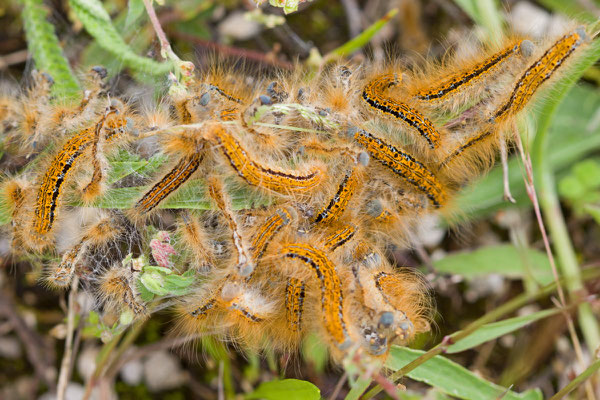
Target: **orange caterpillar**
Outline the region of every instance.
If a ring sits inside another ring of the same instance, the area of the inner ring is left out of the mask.
[[[241,178],[251,185],[281,193],[305,193],[316,187],[323,179],[325,173],[323,169],[318,167],[313,167],[304,174],[295,172],[277,170],[260,164],[252,160],[245,149],[241,146],[237,140],[220,125],[213,125],[209,127],[207,132],[209,140],[218,146],[218,150],[223,154],[237,174]]]
[[[42,178],[37,195],[33,223],[33,229],[38,233],[43,235],[49,232],[52,228],[58,213],[61,197],[66,183],[72,172],[82,158],[86,156],[87,152],[97,138],[95,132],[100,132],[107,120],[103,117],[96,125],[80,132],[67,141],[57,155],[53,158],[47,171]],[[128,119],[120,116],[114,116],[109,128],[103,131],[103,140],[110,144],[124,133],[130,123]]]
[[[579,28],[572,32],[566,35],[559,40],[552,46],[524,72],[515,85],[512,93],[508,100],[492,114],[491,121],[496,123],[522,110],[541,85],[550,78],[567,59],[579,46],[583,44],[587,36],[583,28]]]
[[[94,289],[111,309],[130,311],[139,319],[152,311],[139,294],[149,271],[155,271],[152,306],[177,304],[179,328],[188,334],[211,333],[249,347],[295,350],[306,335],[318,333],[325,339],[336,362],[355,351],[384,359],[393,343],[406,344],[417,334],[429,330],[430,310],[426,285],[413,273],[395,268],[385,256],[390,245],[408,246],[415,227],[429,213],[452,212],[452,197],[463,183],[486,169],[503,140],[511,140],[510,126],[541,90],[584,50],[590,39],[580,27],[536,50],[530,40],[518,37],[463,63],[458,58],[437,71],[399,71],[393,66],[342,64],[314,73],[279,74],[274,82],[214,68],[189,80],[155,108],[157,114],[135,125],[141,133],[127,150],[136,161],[156,153],[168,159],[141,195],[115,203],[126,217],[106,221],[113,229],[102,229],[102,223],[91,223],[48,276],[56,286],[68,286],[74,273]],[[13,251],[17,252],[27,220],[32,220],[32,232],[52,243],[69,226],[57,220],[60,211],[83,219],[84,212],[62,200],[79,168],[93,173],[83,193],[90,200],[102,195],[107,182],[104,154],[114,147],[116,139],[130,129],[128,117],[109,110],[99,119],[97,89],[75,112],[94,116],[59,148],[42,174],[21,173],[6,185],[5,196],[13,212]],[[125,255],[140,254],[138,263],[152,263],[146,241],[157,229],[177,232],[168,267],[124,263]],[[21,116],[11,108],[0,114],[20,129],[10,137],[16,140],[36,135],[32,126],[48,118],[36,106]],[[133,173],[110,186],[108,192],[139,193],[139,187],[148,183],[146,176]],[[166,199],[186,185],[192,192],[176,209],[167,209]],[[100,256],[94,247],[107,247]],[[87,201],[88,208],[100,207]]]
[[[121,267],[114,267],[107,271],[102,277],[99,288],[100,294],[104,302],[115,308],[127,308],[133,312],[136,316],[143,317],[145,316],[147,308],[143,301],[139,298],[139,294],[137,290],[137,278],[138,272]]]
[[[142,197],[135,205],[136,214],[143,215],[151,211],[159,205],[163,200],[176,191],[179,187],[185,183],[198,168],[202,162],[203,156],[201,153],[194,153],[184,157],[159,181],[146,193]]]
[[[384,94],[387,89],[400,83],[400,79],[394,74],[387,74],[375,78],[366,85],[362,92],[362,98],[370,107],[384,115],[388,115],[401,121],[418,132],[427,142],[432,149],[438,148],[441,140],[440,134],[431,121],[415,109],[390,97],[386,97]]]
[[[324,324],[325,329],[331,337],[336,345],[341,349],[347,348],[351,344],[346,327],[346,317],[343,305],[343,295],[341,282],[333,264],[325,252],[309,245],[299,243],[286,245],[282,248],[282,254],[286,257],[298,259],[308,266],[313,272],[315,276],[319,281],[321,294],[321,302]]]
[[[232,242],[237,254],[237,263],[236,267],[237,273],[241,276],[247,276],[251,274],[254,269],[254,262],[248,250],[240,231],[239,226],[234,215],[229,208],[229,200],[225,192],[221,182],[218,179],[212,178],[208,182],[208,188],[210,196],[216,204],[218,209],[219,209],[226,220],[232,237]]]
[[[418,189],[428,198],[435,207],[440,207],[446,203],[447,193],[442,184],[434,174],[422,163],[410,154],[401,150],[366,131],[351,127],[348,132],[373,158]]]
[[[440,80],[425,80],[424,86],[413,89],[411,94],[423,103],[428,103],[437,104],[445,101],[452,97],[466,92],[471,93],[474,86],[481,84],[496,78],[503,68],[510,68],[510,64],[515,56],[520,56],[527,59],[533,51],[533,43],[528,40],[510,41],[504,48],[481,61],[467,62],[466,66],[456,70],[448,76],[448,73],[440,74]],[[424,85],[420,81],[419,85]]]
[[[299,332],[302,328],[302,321],[304,308],[305,290],[306,290],[305,283],[298,279],[294,278],[290,278],[287,283],[286,288],[286,300],[285,304],[286,310],[286,318],[290,330],[294,332]]]

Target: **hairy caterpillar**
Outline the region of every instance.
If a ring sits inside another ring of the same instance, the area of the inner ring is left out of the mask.
[[[243,237],[240,231],[239,226],[234,215],[229,208],[229,200],[225,193],[221,182],[215,178],[210,178],[208,182],[208,187],[210,196],[213,200],[225,218],[231,232],[233,245],[237,253],[237,263],[236,268],[240,276],[247,276],[251,274],[254,269],[254,262],[244,242]]]
[[[514,56],[519,53],[528,56],[532,51],[533,44],[528,40],[520,40],[515,43],[510,43],[505,48],[482,61],[469,65],[451,76],[446,76],[438,83],[430,84],[427,88],[423,88],[415,91],[414,95],[418,100],[426,102],[436,102],[444,100],[449,97],[495,74]]]
[[[436,208],[446,204],[447,194],[442,184],[433,173],[426,166],[409,154],[398,149],[392,145],[385,143],[382,139],[378,138],[366,131],[354,128],[351,128],[348,133],[353,136],[357,143],[364,147],[373,158],[407,181],[424,194]]]
[[[257,266],[259,264],[269,244],[280,230],[284,227],[289,224],[292,218],[289,211],[284,208],[277,210],[274,214],[267,218],[259,227],[253,238],[251,245],[252,257]]]
[[[321,290],[321,303],[325,328],[333,340],[339,348],[345,348],[349,346],[350,342],[348,335],[343,307],[343,296],[341,282],[333,264],[324,252],[310,245],[300,244],[293,244],[285,245],[281,251],[285,257],[298,259],[307,265],[314,273],[316,277],[320,282]]]
[[[318,213],[314,220],[315,223],[320,223],[325,224],[339,219],[346,209],[351,198],[355,193],[360,182],[362,172],[357,165],[350,172],[346,173],[339,185],[336,192],[327,205],[322,209]]]
[[[182,221],[179,226],[179,231],[185,244],[194,255],[195,256],[194,265],[200,269],[213,267],[216,263],[214,252],[210,243],[208,235],[204,228],[200,224],[197,218],[187,213],[183,213],[182,217]]]
[[[79,241],[72,247],[63,254],[61,262],[55,267],[50,270],[46,280],[51,286],[59,288],[66,288],[70,283],[77,266],[81,262],[89,248],[104,245],[109,241],[115,239],[122,229],[109,218],[101,218],[100,220],[87,228]]]
[[[151,211],[155,208],[165,199],[174,192],[190,178],[193,173],[197,170],[201,163],[203,158],[203,154],[199,152],[182,157],[180,161],[159,181],[147,192],[138,201],[135,206],[135,212],[139,215],[143,215]]]
[[[287,282],[286,287],[286,299],[285,303],[286,311],[286,316],[288,327],[294,332],[299,332],[302,328],[302,322],[305,294],[305,283],[298,279],[294,278],[290,278]]]
[[[246,151],[233,136],[226,131],[221,125],[215,124],[208,128],[208,134],[209,140],[214,141],[218,145],[218,149],[226,158],[229,162],[231,166],[241,178],[251,185],[263,188],[284,194],[289,193],[302,193],[307,192],[316,187],[322,180],[324,172],[321,168],[317,167],[312,168],[304,174],[288,171],[281,171],[259,164],[251,159]]]
[[[74,107],[48,112],[42,107],[30,107],[21,114],[12,109],[0,113],[9,121],[1,126],[20,127],[10,138],[36,137],[39,125],[54,117],[56,126],[65,127],[75,109],[87,123],[61,147],[42,174],[33,161],[30,171],[18,172],[18,184],[6,185],[12,210],[13,249],[19,246],[27,215],[33,214],[33,232],[42,236],[55,229],[58,212],[83,220],[85,212],[76,202],[60,203],[78,168],[93,172],[90,183],[83,190],[84,204],[96,214],[100,207],[126,209],[124,218],[112,221],[126,234],[80,235],[48,278],[57,286],[68,286],[74,273],[84,277],[82,266],[100,261],[89,268],[89,285],[110,308],[129,309],[139,318],[149,312],[141,298],[140,271],[121,266],[124,254],[135,254],[148,270],[159,271],[152,304],[178,303],[180,324],[187,333],[213,333],[250,346],[295,349],[305,335],[319,331],[326,337],[337,362],[356,347],[375,357],[385,356],[392,342],[406,343],[417,333],[429,330],[428,293],[420,279],[397,269],[384,255],[386,249],[409,245],[410,233],[428,213],[445,212],[460,184],[485,170],[482,160],[495,157],[495,146],[507,137],[508,122],[528,106],[537,91],[583,48],[588,39],[583,29],[577,29],[540,51],[534,62],[527,59],[535,53],[529,39],[507,40],[502,48],[483,50],[480,57],[440,66],[437,73],[411,71],[377,74],[362,71],[394,71],[398,68],[365,61],[359,67],[339,65],[303,75],[300,67],[292,74],[280,73],[275,82],[260,74],[244,74],[232,69],[198,75],[165,96],[144,122],[136,125],[142,133],[112,161],[115,169],[132,167],[119,182],[106,183],[107,159],[103,156],[130,127],[125,115],[108,112],[99,121],[99,89]],[[181,241],[168,264],[149,256],[146,240],[158,230],[174,233]],[[186,184],[190,190],[182,204],[146,219],[156,208],[170,208],[165,200]],[[130,197],[146,184],[148,174],[156,177],[131,206]],[[149,160],[158,154],[166,163],[154,167]],[[108,248],[103,255],[93,248],[101,243]],[[40,179],[30,194],[32,175]],[[89,202],[101,195],[102,205]],[[206,179],[191,179],[196,173]]]
[[[326,249],[331,252],[335,250],[341,246],[345,244],[353,238],[356,232],[355,226],[351,225],[347,225],[335,230],[329,235],[325,238],[323,246]]]
[[[540,86],[551,77],[573,52],[584,42],[587,37],[584,28],[580,27],[574,31],[564,36],[550,47],[545,53],[528,68],[518,80],[514,87],[513,91],[508,100],[494,112],[490,121],[499,122],[508,116],[516,113],[523,109]]]
[[[42,178],[40,186],[38,190],[33,221],[33,227],[36,232],[40,234],[46,234],[51,230],[55,221],[61,196],[64,190],[65,183],[78,163],[85,155],[89,147],[93,145],[95,138],[95,132],[101,130],[105,122],[104,116],[95,126],[84,130],[77,134],[67,141],[57,155],[53,158],[47,171]],[[115,117],[114,125],[104,132],[104,140],[109,143],[117,139],[129,123],[127,119],[122,117]]]
[[[136,286],[137,277],[137,273],[126,268],[113,267],[102,276],[102,280],[100,284],[100,292],[104,301],[113,306],[117,306],[122,303],[136,315],[140,316],[146,314],[146,307],[139,297]]]
[[[362,93],[363,100],[372,108],[385,115],[391,116],[401,121],[418,132],[427,142],[432,149],[439,147],[441,138],[440,134],[431,121],[415,109],[406,104],[384,95],[384,93],[387,89],[400,83],[400,78],[394,74],[385,74],[374,79],[365,86]]]

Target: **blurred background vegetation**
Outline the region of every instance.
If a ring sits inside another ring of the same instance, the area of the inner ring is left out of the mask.
[[[569,307],[585,354],[584,364],[577,360],[563,314],[557,311],[556,293],[542,288],[555,281],[524,182],[522,162],[514,156],[509,162],[509,182],[516,205],[503,200],[502,173],[499,167],[467,189],[457,200],[464,211],[452,228],[435,218],[423,221],[414,250],[393,249],[396,264],[419,269],[426,275],[437,304],[434,330],[416,340],[411,351],[394,353],[388,366],[396,369],[482,316],[509,318],[504,324],[474,328],[478,336],[414,371],[400,382],[409,389],[400,396],[407,399],[502,398],[504,393],[492,383],[511,388],[504,398],[540,398],[552,395],[592,364],[600,341],[598,330],[599,303],[596,297],[600,283],[593,273],[600,264],[600,69],[594,65],[599,46],[590,47],[590,56],[535,106],[521,124],[533,159],[541,204],[561,274],[569,278],[565,286]],[[539,39],[560,34],[573,20],[592,24],[600,14],[600,2],[593,0],[496,1],[492,0],[356,0],[272,1],[258,6],[251,0],[165,0],[154,6],[175,54],[201,69],[218,57],[233,57],[241,67],[258,74],[293,69],[298,63],[313,68],[338,57],[370,58],[378,62],[398,58],[418,64],[423,58],[439,58],[467,37],[475,36],[491,42],[509,30]],[[161,60],[159,46],[141,0],[47,0],[0,1],[0,80],[4,90],[27,87],[35,63],[60,64],[60,48],[69,62],[62,66],[61,95],[78,91],[78,81],[92,66],[103,65],[109,70],[111,91],[134,98],[150,87],[158,97],[169,89],[166,74],[172,66]],[[160,313],[142,325],[135,325],[134,346],[123,349],[131,360],[115,372],[115,385],[108,390],[119,398],[209,399],[226,398],[308,399],[331,396],[344,371],[330,364],[323,346],[314,338],[305,343],[301,355],[249,354],[209,338],[196,345],[173,349],[167,333],[171,315]],[[10,257],[8,235],[0,236],[0,398],[50,398],[64,348],[66,295],[50,291],[39,284],[41,266]],[[92,312],[81,324],[73,376],[67,398],[80,398],[102,346],[98,321]],[[52,27],[59,40],[50,48],[28,47],[27,38],[53,36]],[[369,381],[342,387],[336,398],[357,398]],[[282,378],[307,380],[319,388],[293,380],[280,387],[267,385]],[[590,395],[581,387],[570,394],[574,399]],[[513,303],[503,315],[494,311]],[[598,377],[591,376],[597,394]],[[34,21],[48,21],[48,27]]]

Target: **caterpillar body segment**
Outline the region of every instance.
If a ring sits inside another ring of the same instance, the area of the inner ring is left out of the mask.
[[[445,188],[432,171],[410,154],[401,150],[366,131],[354,128],[349,130],[349,134],[351,134],[355,141],[367,151],[371,157],[389,169],[394,173],[408,182],[427,197],[434,207],[442,207],[447,201],[448,194]]]
[[[123,306],[131,310],[137,316],[145,316],[147,308],[143,301],[139,298],[139,294],[137,290],[137,278],[139,273],[126,268],[118,267],[113,267],[102,276],[99,289],[101,296],[105,303],[113,307],[118,308]]]
[[[234,323],[241,324],[240,329],[248,328],[248,322],[252,325],[265,322],[272,318],[274,310],[273,303],[269,301],[256,289],[238,280],[232,279],[224,284],[220,295],[223,306],[230,311],[235,320]]]
[[[177,164],[165,175],[147,192],[143,196],[136,204],[134,209],[137,215],[143,216],[155,209],[163,201],[181,187],[184,183],[188,181],[201,164],[204,156],[202,152],[196,152],[181,158]]]
[[[231,93],[228,92],[224,89],[218,86],[218,84],[211,83],[210,85],[209,83],[209,89],[217,93],[228,101],[239,104],[244,104],[244,102],[242,99],[235,96]]]
[[[59,264],[50,268],[45,278],[45,282],[54,288],[65,289],[71,284],[71,280],[79,264],[82,263],[90,249],[105,246],[110,242],[115,240],[122,232],[122,229],[118,222],[113,219],[115,217],[102,217],[96,222],[85,229],[79,241],[64,253]]]
[[[441,138],[440,132],[436,128],[433,123],[416,109],[411,107],[407,104],[385,95],[387,89],[398,84],[399,80],[396,74],[384,74],[370,81],[364,88],[361,95],[363,100],[369,107],[386,116],[394,118],[401,122],[410,128],[416,130],[419,135],[427,142],[430,148],[435,149],[440,146]]]
[[[396,221],[399,217],[398,210],[391,206],[394,202],[391,200],[383,197],[374,198],[366,202],[364,209],[367,219],[372,223],[383,225],[389,224]],[[399,200],[396,200],[396,207],[399,208]]]
[[[259,265],[268,246],[278,233],[282,229],[286,226],[289,225],[293,218],[290,211],[285,208],[277,209],[276,212],[270,216],[259,226],[252,239],[250,251],[251,250],[253,259],[257,266]]]
[[[547,49],[543,55],[530,65],[517,81],[509,98],[497,109],[493,113],[489,121],[495,123],[499,123],[511,116],[516,114],[526,106],[540,87],[557,72],[560,67],[564,65],[567,60],[575,51],[579,47],[585,43],[587,36],[584,28],[580,27],[564,36]]]
[[[325,172],[323,167],[317,166],[308,169],[305,173],[301,173],[289,171],[283,171],[267,166],[255,161],[246,150],[236,139],[219,124],[212,124],[207,130],[208,140],[216,145],[216,149],[224,156],[237,175],[247,182],[248,184],[268,190],[284,194],[300,194],[307,193],[316,188],[318,184],[322,181]]]
[[[286,317],[289,330],[295,333],[299,333],[303,328],[302,324],[304,309],[304,303],[306,295],[306,284],[302,280],[295,278],[289,278],[286,285],[286,295],[285,299]]]
[[[88,203],[99,195],[101,191],[101,185],[103,177],[103,169],[106,169],[105,165],[106,163],[102,153],[104,145],[105,139],[101,133],[103,127],[108,117],[117,113],[118,113],[118,109],[111,104],[102,118],[96,125],[94,132],[94,136],[91,148],[91,153],[93,172],[91,180],[83,189],[83,199]]]
[[[77,265],[81,260],[87,248],[86,244],[83,242],[79,242],[64,254],[59,265],[50,269],[48,276],[45,279],[50,286],[62,289],[68,288],[70,284]]]
[[[352,198],[358,189],[363,173],[361,166],[357,165],[350,171],[346,173],[337,188],[336,192],[327,204],[319,211],[314,219],[314,224],[327,224],[339,220],[346,210]]]
[[[330,234],[325,237],[324,241],[323,246],[327,251],[332,252],[344,245],[352,239],[356,233],[356,227],[353,225],[345,225],[340,228],[333,230]]]
[[[446,155],[439,165],[441,170],[452,180],[460,182],[455,174],[451,173],[453,169],[457,169],[465,171],[473,170],[473,165],[479,166],[478,170],[483,170],[489,167],[494,160],[497,152],[497,148],[501,140],[505,140],[500,131],[496,127],[488,126],[481,131],[468,138],[463,142],[458,144],[448,155]],[[470,172],[461,178],[464,180],[470,178],[474,172]]]
[[[207,318],[209,314],[217,305],[217,297],[211,297],[205,302],[199,306],[195,308],[189,313],[191,317],[202,320]]]
[[[311,269],[320,284],[321,296],[321,305],[325,329],[338,348],[343,349],[348,347],[351,342],[349,338],[346,326],[346,317],[344,309],[344,301],[341,281],[333,264],[325,252],[307,244],[298,243],[285,245],[281,251],[284,256],[288,258],[298,259]]]
[[[14,253],[18,253],[22,251],[22,247],[24,239],[23,227],[25,222],[23,218],[27,218],[25,210],[26,195],[30,189],[28,184],[26,181],[19,179],[10,179],[3,185],[2,192],[2,196],[11,209],[11,225],[12,231],[11,248]]]
[[[532,41],[520,39],[510,41],[505,47],[480,61],[465,61],[456,55],[454,63],[457,66],[452,67],[457,72],[440,74],[439,78],[434,80],[426,79],[424,84],[420,79],[415,79],[414,86],[418,86],[411,91],[416,99],[423,103],[436,105],[460,96],[474,98],[478,97],[485,84],[490,84],[511,69],[515,63],[515,58],[526,59],[530,57],[534,50]]]
[[[173,328],[179,336],[181,331],[186,335],[206,334],[207,332],[224,337],[231,328],[231,321],[226,321],[227,311],[223,306],[220,292],[227,278],[220,277],[216,277],[207,282],[206,286],[194,290],[193,294],[181,299],[176,308],[178,316],[177,325]]]
[[[114,125],[103,131],[104,117],[97,126],[88,128],[76,134],[66,142],[56,156],[52,159],[48,168],[41,180],[36,199],[33,222],[33,228],[39,235],[45,235],[52,229],[57,216],[61,198],[67,181],[72,174],[74,170],[87,155],[95,140],[97,130],[102,130],[103,139],[108,144],[112,143],[122,135],[130,126],[129,120],[116,115]]]
[[[240,110],[236,108],[226,108],[228,109],[223,109],[220,113],[220,119],[223,121],[234,121],[238,119],[239,118]]]
[[[180,232],[184,246],[194,255],[193,267],[202,270],[210,269],[216,265],[216,260],[213,247],[210,241],[210,237],[200,222],[198,218],[188,213],[183,213],[181,222],[178,227],[178,231]]]

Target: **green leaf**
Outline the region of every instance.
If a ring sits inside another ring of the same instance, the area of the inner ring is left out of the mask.
[[[123,39],[134,53],[141,54],[150,46],[154,39],[153,32],[149,30],[144,31],[141,25],[142,20],[141,18],[128,25],[126,24],[127,10],[123,10],[112,19],[112,24]],[[108,76],[113,77],[126,67],[121,60],[117,59],[113,54],[105,50],[99,45],[97,41],[91,41],[81,53],[80,58],[80,63],[83,70],[88,69],[96,65],[103,65],[107,70]],[[147,81],[154,80],[156,85],[161,83],[159,77],[153,77],[133,72],[134,77],[140,75],[144,78],[141,82],[146,83]]]
[[[139,279],[140,283],[149,291],[156,295],[161,296],[168,294],[168,292],[163,286],[163,278],[160,274],[156,273],[142,273]]]
[[[479,26],[483,27],[487,30],[489,39],[496,40],[500,38],[503,30],[503,26],[504,22],[500,10],[499,4],[497,0],[454,0]]]
[[[172,274],[174,272],[169,268],[164,267],[149,265],[143,267],[143,271],[148,273],[153,272],[166,275]]]
[[[587,23],[592,23],[597,21],[596,15],[580,3],[578,5],[578,1],[554,0],[538,0],[539,3],[545,7],[557,13],[565,15],[570,18],[574,18]]]
[[[569,175],[560,180],[558,187],[560,195],[565,198],[574,201],[581,198],[586,192],[586,190],[584,186],[575,176]]]
[[[277,400],[285,399],[286,400],[318,400],[321,398],[319,389],[311,383],[306,381],[294,379],[286,379],[282,380],[277,380],[263,383],[253,392],[245,396],[246,399],[254,399]]]
[[[163,164],[168,161],[168,157],[166,155],[162,154],[155,155],[146,160],[136,155],[123,150],[122,150],[117,153],[117,155],[109,159],[110,171],[109,170],[108,183],[110,184],[114,183],[134,173],[147,176],[155,172]]]
[[[53,25],[46,20],[48,12],[42,0],[23,0],[24,7],[22,15],[29,51],[32,55],[38,70],[48,73],[52,78],[54,83],[51,89],[53,95],[62,101],[69,100],[77,100],[81,95],[81,91],[78,83],[64,55],[55,32]]]
[[[471,279],[489,274],[494,273],[510,278],[520,278],[530,275],[540,284],[545,285],[553,281],[553,277],[550,264],[545,253],[532,249],[520,250],[512,245],[496,245],[483,247],[473,251],[452,253],[434,263],[434,267],[438,272],[461,275],[467,279]]]
[[[147,303],[153,300],[155,295],[144,286],[138,279],[138,283],[137,286],[139,293],[140,297],[143,301]]]
[[[145,8],[143,0],[128,0],[128,7],[127,16],[125,21],[125,25],[128,26],[136,22],[139,17],[144,13]]]
[[[104,9],[100,0],[69,0],[69,4],[77,17],[82,23],[86,30],[96,41],[103,49],[111,53],[119,60],[129,67],[136,71],[151,75],[165,75],[173,69],[173,64],[169,62],[160,63],[148,58],[142,57],[134,53],[132,49],[128,46],[119,34],[112,23],[108,14]]]
[[[587,189],[597,189],[600,185],[600,165],[597,160],[588,159],[578,163],[574,165],[572,169],[573,173],[577,178],[585,187]]]
[[[372,39],[374,35],[382,29],[391,19],[397,15],[399,9],[395,8],[391,10],[383,17],[370,26],[357,36],[344,44],[328,53],[324,58],[327,63],[349,55],[363,47]]]
[[[195,280],[194,277],[185,277],[181,275],[176,275],[172,274],[165,277],[164,282],[165,280],[165,288],[169,289],[172,288],[186,288],[193,284]]]
[[[191,288],[187,287],[183,288],[173,287],[167,287],[167,285],[164,286],[167,290],[169,295],[176,296],[182,296],[190,293],[191,292]]]
[[[190,269],[186,271],[180,276],[187,277],[195,277],[196,274],[194,270],[192,269]]]
[[[185,209],[210,210],[213,208],[212,203],[206,194],[205,185],[205,181],[198,179],[191,180],[170,197],[159,205],[158,208],[171,209]],[[115,188],[109,189],[105,195],[94,203],[94,207],[103,208],[126,209],[132,207],[135,203],[146,191],[150,189],[150,186]],[[231,193],[232,205],[234,210],[253,208],[258,206],[270,204],[270,199],[248,188],[243,188]],[[77,206],[81,206],[82,202],[75,202],[71,205]]]
[[[591,216],[595,220],[597,224],[600,224],[600,208],[599,206],[591,205],[584,205],[583,210]]]
[[[99,323],[99,314],[93,310],[89,312],[88,319],[89,324],[96,325]]]
[[[481,378],[458,364],[442,356],[436,356],[408,373],[407,376],[417,381],[423,382],[438,389],[447,394],[461,399],[474,400],[495,400],[501,398],[505,400],[542,400],[542,394],[538,389],[520,393],[514,392]],[[396,346],[392,346],[386,365],[390,369],[397,371],[424,353],[423,351]]]
[[[446,352],[451,354],[460,352],[477,346],[488,341],[492,340],[519,329],[541,319],[554,315],[561,311],[557,309],[550,309],[537,312],[529,315],[512,318],[484,325],[472,334],[448,347]]]

